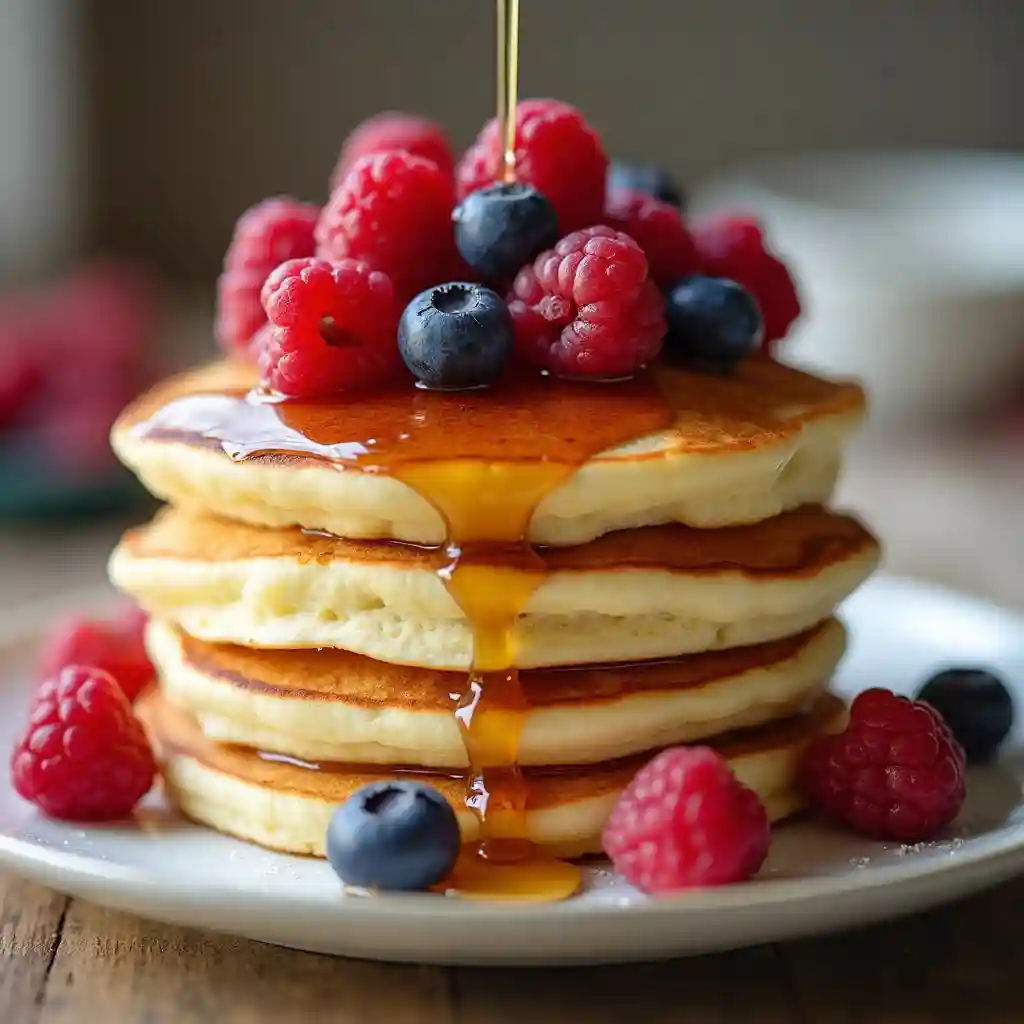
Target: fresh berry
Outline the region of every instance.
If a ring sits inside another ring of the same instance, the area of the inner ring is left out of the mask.
[[[990,759],[1005,739],[1013,725],[1014,705],[1010,691],[999,677],[988,671],[978,668],[952,668],[939,673],[929,680],[919,691],[918,698],[931,704],[940,714],[964,750],[968,763],[980,763]]]
[[[328,397],[341,391],[361,389],[392,380],[401,369],[396,340],[398,314],[393,288],[387,275],[358,260],[344,259],[334,262],[313,258],[289,261],[276,269],[264,283],[261,300],[274,330],[270,337],[261,341],[260,367],[263,384],[281,394],[298,398]]]
[[[650,277],[662,290],[699,271],[700,263],[694,243],[678,210],[674,207],[641,192],[615,190],[608,193],[605,210],[605,222],[633,238],[643,250],[648,260]]]
[[[515,342],[512,320],[506,305],[496,293],[480,285],[452,282],[424,291],[410,302],[402,315],[398,329],[398,349],[408,369],[426,387],[440,389],[461,389],[482,386],[493,382],[502,372],[513,350]]]
[[[607,182],[608,191],[626,190],[647,194],[678,209],[682,209],[684,205],[684,197],[683,192],[667,172],[656,167],[645,165],[635,165],[616,162],[609,167]]]
[[[811,804],[826,816],[846,824],[869,837],[912,843],[928,839],[957,817],[965,796],[965,754],[938,712],[927,703],[911,700],[882,689],[871,689],[860,694],[851,706],[849,723],[842,733],[818,737],[809,745],[801,765],[801,782]]]
[[[362,157],[376,153],[403,150],[431,161],[450,179],[454,173],[454,156],[444,131],[438,124],[414,114],[388,111],[371,117],[357,126],[346,139],[331,178],[331,189],[338,187],[353,165]]]
[[[125,612],[120,617],[104,619],[75,615],[61,621],[49,636],[42,653],[37,674],[38,679],[54,679],[63,668],[75,665],[93,667],[110,675],[131,703],[154,678],[154,670],[145,648],[142,628],[135,612]]]
[[[217,282],[217,305],[215,331],[217,339],[227,352],[247,353],[255,335],[267,322],[260,298],[261,289],[270,271],[262,269],[239,269],[222,273]]]
[[[574,107],[556,100],[528,98],[517,105],[516,116],[515,171],[517,180],[532,185],[549,200],[556,210],[560,230],[565,234],[600,222],[604,205],[607,159],[600,138]],[[456,173],[459,199],[501,179],[504,166],[503,144],[496,119],[491,119],[459,162]]]
[[[269,274],[280,264],[289,260],[313,256],[316,246],[314,231],[319,214],[318,208],[287,197],[272,197],[250,208],[239,219],[224,261],[224,270],[219,280],[216,333],[219,341],[228,351],[244,351],[266,319],[260,303],[260,291]]]
[[[467,196],[453,213],[456,246],[467,263],[490,282],[510,281],[521,267],[533,260],[540,252],[554,245],[559,237],[557,216],[550,202],[531,185],[517,183],[489,185]]]
[[[597,226],[568,235],[520,271],[514,283],[509,308],[515,323],[517,352],[523,360],[564,376],[616,378],[627,376],[658,355],[665,332],[664,301],[654,284],[647,278],[647,259],[635,241],[607,226]]]
[[[326,841],[326,853],[331,866],[346,885],[383,890],[415,891],[426,889],[444,880],[452,870],[460,850],[461,840],[459,826],[454,811],[442,795],[435,788],[410,782],[380,782],[360,788],[336,809],[329,823]]]
[[[667,297],[666,314],[668,330],[663,351],[666,357],[674,362],[714,372],[726,372],[757,349],[763,333],[763,321],[756,301],[744,288],[732,281],[719,278],[696,276],[684,280],[675,286]]]
[[[755,297],[764,319],[764,344],[767,348],[784,337],[801,312],[800,300],[794,281],[787,267],[768,249],[763,230],[754,218],[740,216],[724,215],[711,218],[694,225],[691,230],[700,257],[702,272],[708,276],[728,278],[740,284]]]
[[[70,666],[42,683],[33,702],[27,729],[15,744],[10,762],[13,785],[18,794],[52,818],[89,821],[112,820],[126,816],[151,787],[157,767],[143,727],[114,678],[99,669]]]
[[[355,258],[388,275],[403,302],[422,290],[447,278],[457,256],[451,215],[454,199],[451,179],[430,161],[403,151],[370,154],[358,160],[334,191],[317,224],[318,255],[328,259]]]
[[[771,838],[767,814],[756,793],[739,782],[721,755],[706,747],[677,747],[661,752],[638,773],[620,797],[603,830],[603,848],[617,869],[636,887],[650,893],[738,882],[755,875],[766,858]]]

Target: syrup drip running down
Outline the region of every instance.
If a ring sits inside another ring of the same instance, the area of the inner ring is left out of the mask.
[[[526,842],[526,790],[517,762],[525,701],[514,664],[515,623],[540,580],[545,565],[527,542],[529,523],[538,504],[595,454],[667,428],[674,421],[674,411],[651,376],[611,384],[568,382],[528,373],[512,374],[486,391],[432,392],[407,386],[350,396],[341,403],[282,401],[256,391],[185,395],[167,403],[134,429],[139,436],[217,449],[234,460],[325,464],[340,471],[385,474],[400,480],[427,500],[445,521],[448,540],[437,552],[437,571],[474,629],[473,670],[456,690],[453,710],[461,722],[471,768],[466,773],[466,802],[479,821],[481,844],[466,850],[449,884],[449,891],[489,897],[551,899],[569,895],[579,880],[577,868],[537,854]]]

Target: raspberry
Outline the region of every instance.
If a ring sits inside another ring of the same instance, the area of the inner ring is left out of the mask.
[[[925,702],[913,701],[879,688],[862,692],[853,703],[847,728],[841,733],[817,738],[809,745],[801,765],[801,781],[812,805],[828,817],[847,824],[869,837],[910,843],[928,839],[957,816],[965,796],[965,760],[963,751],[938,713]]]
[[[454,157],[444,130],[434,122],[414,114],[387,111],[365,120],[354,129],[346,139],[337,163],[331,176],[331,190],[337,188],[357,160],[366,155],[396,150],[403,150],[431,161],[449,178],[453,177]]]
[[[334,262],[314,258],[288,261],[269,276],[262,290],[262,301],[274,332],[261,342],[260,367],[264,384],[284,395],[307,398],[328,396],[342,390],[363,388],[394,377],[402,369],[396,336],[399,313],[389,276],[351,258]]]
[[[349,258],[363,261],[390,277],[397,295],[405,302],[427,287],[449,279],[446,272],[455,266],[457,255],[451,216],[454,200],[451,180],[432,162],[401,150],[365,156],[358,160],[332,194],[316,226],[319,257],[334,260]]]
[[[260,304],[260,290],[268,275],[279,265],[287,260],[313,256],[315,251],[314,229],[319,215],[318,207],[286,197],[271,197],[250,208],[237,221],[232,241],[225,256],[224,270],[218,282],[218,304],[216,334],[223,347],[230,351],[245,351],[256,332],[267,320]]]
[[[597,226],[568,235],[517,274],[508,306],[516,327],[517,350],[521,359],[567,376],[622,377],[632,373],[658,353],[666,330],[663,299],[647,275],[647,260],[635,240],[606,226]]]
[[[638,772],[617,803],[603,830],[603,847],[615,866],[632,884],[649,893],[743,881],[756,873],[766,858],[770,842],[770,825],[764,808],[755,792],[740,783],[720,755],[707,747],[677,747],[662,752]]]
[[[68,665],[84,665],[97,668],[113,677],[129,701],[134,701],[138,695],[154,678],[154,669],[147,655],[143,640],[143,620],[137,607],[131,607],[117,618],[102,620],[79,615],[72,616],[59,623],[46,642],[40,661],[37,675],[39,679],[53,678]]]
[[[38,350],[38,342],[31,332],[11,324],[0,323],[0,429],[5,429],[16,423],[39,392],[44,380],[44,365]]]
[[[651,277],[659,287],[666,288],[700,271],[700,260],[693,241],[678,209],[649,195],[633,191],[617,189],[609,192],[605,207],[605,222],[633,238],[643,250],[648,260]]]
[[[552,203],[558,216],[560,231],[564,234],[601,222],[604,203],[608,160],[599,137],[574,106],[548,99],[529,99],[518,104],[516,114],[516,178],[533,185]],[[457,187],[460,200],[470,193],[500,179],[503,171],[503,143],[496,118],[491,119],[461,159],[456,170]]]
[[[734,215],[720,215],[694,225],[691,233],[701,260],[701,272],[709,276],[729,278],[741,285],[757,299],[765,322],[764,345],[766,349],[784,337],[801,312],[799,295],[789,270],[768,248],[762,227],[754,218]]]
[[[93,821],[113,820],[127,815],[152,786],[156,770],[155,760],[143,727],[112,676],[98,669],[70,666],[41,684],[32,706],[28,727],[13,748],[10,764],[13,785],[21,797],[39,807],[47,816],[66,820]]]

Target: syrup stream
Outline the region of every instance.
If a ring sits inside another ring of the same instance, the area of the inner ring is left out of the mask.
[[[502,147],[502,181],[510,185],[516,181],[515,159],[516,114],[518,83],[519,0],[497,0],[497,120]]]

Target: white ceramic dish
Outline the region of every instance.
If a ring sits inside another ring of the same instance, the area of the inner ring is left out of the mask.
[[[793,155],[762,159],[712,180],[694,194],[695,211],[737,206],[755,210],[771,228],[771,236],[798,276],[807,312],[787,343],[786,356],[815,370],[861,376],[869,386],[873,411],[871,428],[886,429],[894,424],[914,426],[972,412],[1013,391],[1024,374],[1024,158],[1011,154],[972,152],[879,152]]]
[[[864,841],[808,821],[780,828],[767,864],[757,882],[654,900],[646,899],[608,871],[593,869],[583,895],[556,905],[483,904],[418,894],[365,898],[344,895],[326,863],[273,854],[193,826],[153,799],[130,825],[82,829],[43,820],[17,798],[4,777],[0,785],[0,864],[64,892],[163,921],[206,928],[297,948],[358,957],[431,963],[544,964],[626,961],[702,953],[835,930],[919,910],[987,887],[1024,869],[1024,728],[1018,727],[999,764],[972,772],[968,802],[958,822],[943,839],[910,848]],[[907,691],[940,667],[960,663],[993,665],[1015,683],[1018,701],[1024,698],[1024,620],[992,606],[922,584],[879,577],[848,603],[845,613],[855,639],[838,685],[846,694],[876,684]],[[20,724],[28,696],[26,669],[36,638],[24,622],[0,646],[0,742],[5,747]]]

